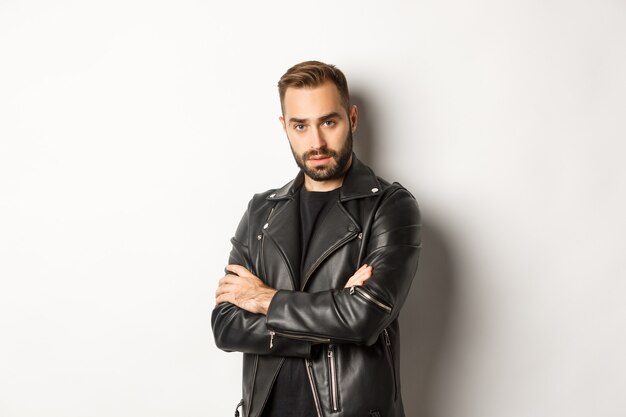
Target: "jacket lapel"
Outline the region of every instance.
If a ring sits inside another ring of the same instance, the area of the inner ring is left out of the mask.
[[[297,199],[291,198],[279,203],[272,216],[268,220],[265,233],[281,253],[282,257],[288,268],[291,281],[292,289],[297,289],[296,283],[299,281],[300,269],[300,232],[299,205]],[[270,266],[270,259],[264,254],[266,265]]]
[[[360,231],[360,227],[357,222],[345,209],[340,201],[336,201],[331,207],[324,218],[320,219],[314,230],[310,240],[307,253],[303,261],[301,287],[302,291],[312,275],[320,264],[330,255],[357,235]]]
[[[270,217],[265,232],[277,247],[288,266],[293,288],[303,290],[319,265],[331,254],[356,236],[361,230],[357,211],[350,214],[346,207],[350,206],[355,211],[353,200],[380,196],[381,185],[371,169],[359,161],[353,153],[352,164],[347,173],[342,186],[339,199],[331,208],[321,223],[316,226],[308,246],[308,252],[302,261],[301,254],[300,229],[300,211],[297,192],[304,181],[304,176],[302,171],[290,182],[266,198],[270,201],[277,201],[276,209]],[[301,281],[300,289],[294,284]]]
[[[282,260],[277,261],[267,254],[263,254],[265,264],[269,266],[265,270],[269,275],[279,270],[280,263],[284,261],[287,267],[290,280],[289,284],[292,290],[298,290],[296,283],[300,280],[301,251],[300,244],[300,220],[299,203],[296,192],[302,184],[305,179],[301,171],[294,179],[267,197],[267,200],[275,203],[274,209],[268,219],[264,232],[281,254]],[[287,284],[284,281],[280,284]],[[268,270],[271,267],[272,271]]]

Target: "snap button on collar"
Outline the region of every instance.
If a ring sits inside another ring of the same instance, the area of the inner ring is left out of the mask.
[[[373,188],[371,189],[372,193],[375,193],[379,191],[379,189],[377,188]]]

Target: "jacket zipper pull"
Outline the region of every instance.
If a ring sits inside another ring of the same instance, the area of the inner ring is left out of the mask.
[[[350,287],[349,293],[350,295],[354,295],[356,288],[356,286],[351,286],[353,287]]]
[[[275,332],[274,331],[270,331],[270,349],[274,348],[273,347],[273,342],[275,334]]]
[[[330,382],[331,398],[330,396],[332,412],[335,412],[339,410],[338,403],[336,366],[334,354],[335,346],[329,343],[328,348],[328,362],[330,378]]]
[[[387,329],[384,329],[383,332],[385,340],[385,342],[387,346],[391,346],[391,343],[389,335]]]

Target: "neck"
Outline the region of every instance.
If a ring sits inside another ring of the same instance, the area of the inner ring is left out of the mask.
[[[304,182],[304,186],[307,191],[320,192],[324,192],[331,191],[338,188],[342,185],[343,181],[343,177],[336,179],[324,181],[316,181],[305,175]]]

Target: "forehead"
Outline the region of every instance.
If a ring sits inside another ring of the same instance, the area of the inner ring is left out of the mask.
[[[290,87],[286,90],[283,102],[284,112],[284,116],[287,120],[292,117],[304,119],[317,117],[334,112],[343,114],[341,97],[337,88],[332,82],[327,82],[317,87],[308,87],[300,88]]]

